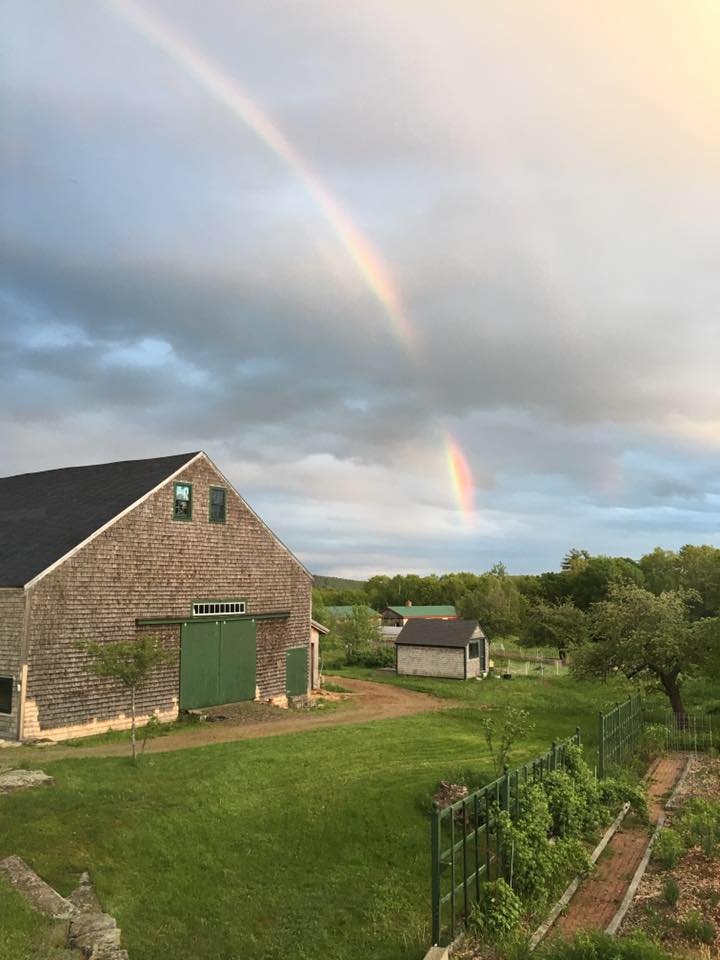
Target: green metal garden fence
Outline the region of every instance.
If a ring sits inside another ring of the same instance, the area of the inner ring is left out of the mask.
[[[602,778],[606,776],[611,766],[621,764],[636,750],[643,730],[643,709],[641,697],[634,694],[626,701],[617,705],[606,713],[599,713],[598,759],[598,777]]]
[[[714,739],[711,714],[676,714],[672,711],[668,711],[665,718],[666,740],[666,749],[671,750],[677,750],[698,752],[711,749],[714,744]],[[715,743],[717,740],[717,734],[715,734]]]
[[[565,767],[568,744],[581,744],[581,731],[577,727],[575,735],[564,742],[554,741],[549,751],[511,772],[506,766],[502,777],[444,808],[434,803],[431,819],[432,919],[432,941],[433,945],[450,943],[463,927],[480,895],[482,883],[507,876],[511,865],[506,863],[497,815],[498,811],[506,811],[517,816],[522,790],[527,784],[539,782],[549,773]]]

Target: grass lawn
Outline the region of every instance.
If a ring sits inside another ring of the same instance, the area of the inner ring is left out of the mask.
[[[73,960],[77,955],[64,949],[65,931],[64,924],[55,922],[35,912],[2,876],[0,880],[0,960],[62,960]]]
[[[90,870],[105,908],[117,917],[132,960],[156,960],[160,956],[183,960],[250,958],[254,960],[367,960],[419,960],[429,943],[429,797],[439,780],[460,769],[491,774],[475,708],[482,700],[494,704],[510,701],[531,708],[536,725],[513,759],[517,763],[546,749],[553,737],[570,735],[578,723],[591,743],[598,708],[622,697],[622,685],[582,684],[564,678],[477,682],[418,680],[406,685],[466,702],[455,709],[360,725],[319,728],[312,731],[149,755],[135,768],[125,758],[73,758],[44,764],[39,750],[32,760],[56,778],[54,787],[0,797],[0,857],[17,852],[64,895],[73,888],[82,869]],[[2,930],[19,943],[34,936],[0,890]],[[17,948],[12,960],[25,957]]]

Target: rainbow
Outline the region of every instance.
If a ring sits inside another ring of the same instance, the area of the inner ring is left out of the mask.
[[[216,102],[225,108],[255,134],[258,138],[301,184],[335,234],[386,316],[395,337],[412,356],[416,354],[417,337],[389,271],[378,252],[284,134],[236,81],[223,72],[161,19],[145,10],[133,0],[107,0],[109,7],[129,26],[149,42],[161,50],[191,77]],[[445,433],[445,453],[458,507],[466,518],[472,517],[474,510],[474,485],[471,469],[459,444],[450,434]]]
[[[387,316],[397,339],[409,349],[413,349],[415,341],[414,330],[402,304],[400,296],[384,263],[369,241],[283,133],[237,83],[207,60],[201,53],[156,16],[149,13],[132,0],[108,0],[109,6],[129,25],[150,42],[159,48],[188,73],[215,101],[223,106],[247,126],[301,183],[334,232]]]
[[[448,433],[446,433],[445,443],[447,463],[458,506],[465,518],[471,518],[474,514],[474,483],[471,469],[459,443]]]

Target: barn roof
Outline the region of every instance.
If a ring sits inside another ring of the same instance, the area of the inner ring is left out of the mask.
[[[385,608],[401,616],[408,618],[451,617],[457,617],[456,606],[448,605],[401,605],[399,606],[390,606]]]
[[[484,634],[477,621],[473,620],[418,620],[409,620],[402,629],[395,641],[396,645],[408,645],[454,647],[464,647],[470,640],[476,630],[480,630],[480,638],[484,638]]]
[[[23,586],[123,511],[178,471],[198,454],[192,452],[163,457],[57,469],[0,478],[0,586]]]

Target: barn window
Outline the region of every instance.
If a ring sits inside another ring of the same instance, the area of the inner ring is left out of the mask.
[[[174,487],[173,518],[177,520],[190,520],[192,516],[192,485],[188,483],[183,483],[175,482]]]
[[[219,487],[210,487],[209,494],[209,521],[217,523],[224,523],[226,519],[226,492],[225,488]]]
[[[471,641],[469,644],[469,650],[468,659],[474,659],[479,658],[479,641]]]
[[[245,601],[219,601],[217,602],[194,602],[192,606],[193,616],[211,616],[215,617],[225,615],[240,615],[246,613],[246,606]]]
[[[0,677],[0,713],[5,714],[10,714],[12,710],[13,678],[11,677]]]

